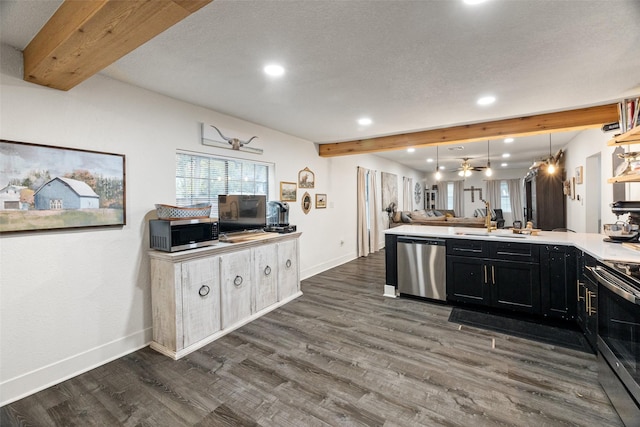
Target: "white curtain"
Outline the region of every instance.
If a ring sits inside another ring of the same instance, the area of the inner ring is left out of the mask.
[[[439,182],[437,185],[438,190],[436,198],[436,209],[448,209],[448,187],[447,182]]]
[[[524,184],[522,179],[517,178],[507,180],[507,184],[509,193],[511,208],[512,215],[514,221],[519,220],[524,221],[523,204],[523,188]]]
[[[500,180],[486,180],[486,190],[487,192],[486,199],[490,204],[491,209],[501,208],[501,189]]]
[[[453,192],[454,205],[454,209],[456,216],[461,217],[465,217],[464,202],[464,187],[465,181],[461,180],[459,181],[454,181],[453,184],[454,189]]]
[[[413,194],[412,196],[413,178],[403,177],[403,211],[413,211]]]
[[[379,216],[378,212],[381,208],[378,193],[376,176],[376,172],[362,167],[358,167],[357,172],[357,244],[358,256],[365,256],[378,250],[379,244]]]

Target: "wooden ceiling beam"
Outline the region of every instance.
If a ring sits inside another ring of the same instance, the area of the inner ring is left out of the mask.
[[[214,0],[151,0],[143,1],[97,0],[90,1],[74,0],[65,0],[54,14],[24,50],[24,80],[37,84],[66,91],[77,85]]]
[[[444,145],[509,137],[515,137],[547,133],[577,130],[600,127],[604,124],[618,121],[618,107],[616,103],[599,106],[502,120],[408,133],[319,145],[319,156],[324,157],[331,157],[356,154],[372,153],[405,149],[411,147],[418,148],[435,145]]]

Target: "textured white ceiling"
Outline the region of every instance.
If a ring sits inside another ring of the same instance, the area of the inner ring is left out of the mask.
[[[543,113],[616,102],[625,97],[640,94],[640,0],[533,0],[527,1],[489,0],[482,5],[466,6],[461,0],[419,1],[239,1],[217,0],[102,71],[104,75],[316,142],[332,142]],[[23,50],[61,1],[0,1],[1,41]],[[274,60],[287,68],[284,78],[270,79],[262,73],[263,65]],[[494,106],[478,107],[475,99],[487,93],[498,97]],[[540,153],[548,152],[548,137],[544,135],[530,141],[527,146],[542,145]],[[422,170],[428,151],[417,152],[415,162],[402,161]],[[367,115],[375,122],[366,128],[358,125],[355,119]],[[559,135],[554,138],[554,147],[567,138]],[[516,141],[514,153],[525,147]],[[527,162],[538,154],[527,153]],[[399,152],[388,156],[402,157]]]

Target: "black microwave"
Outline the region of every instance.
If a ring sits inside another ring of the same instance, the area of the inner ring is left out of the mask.
[[[149,224],[150,242],[150,248],[162,251],[172,252],[214,245],[218,242],[219,238],[218,220],[213,218],[197,219],[165,220],[160,219],[150,220]]]

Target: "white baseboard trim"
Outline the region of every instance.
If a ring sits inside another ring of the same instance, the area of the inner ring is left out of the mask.
[[[395,286],[385,284],[384,288],[384,292],[383,296],[387,297],[396,298],[397,296],[397,294]]]
[[[0,384],[0,406],[6,405],[69,379],[147,346],[152,341],[152,328],[148,328],[67,358],[7,380]]]
[[[305,270],[301,270],[301,280],[303,280],[335,267],[344,264],[357,258],[357,253],[352,253],[328,261]]]

